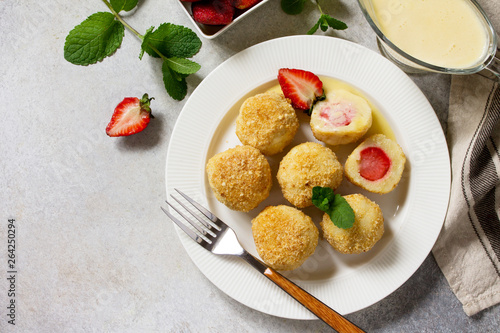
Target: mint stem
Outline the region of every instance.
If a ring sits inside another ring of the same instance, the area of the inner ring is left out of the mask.
[[[108,0],[102,0],[106,5],[115,17],[128,29],[133,33],[142,41],[145,37],[142,35],[132,27],[125,21],[122,18],[112,7]],[[155,47],[149,43],[148,42],[148,46],[164,60],[165,58],[163,54]]]
[[[143,40],[144,36],[142,35],[127,23],[123,20],[119,14],[115,11],[109,2],[110,1],[104,0],[102,0],[106,5],[115,17],[128,29],[133,33],[141,40]]]
[[[319,3],[319,0],[316,0],[316,3],[321,15],[323,15],[323,12]]]

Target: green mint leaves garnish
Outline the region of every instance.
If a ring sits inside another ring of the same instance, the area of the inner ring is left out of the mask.
[[[171,58],[167,58],[165,61],[170,69],[171,69],[175,72],[181,74],[189,75],[197,72],[201,67],[198,63],[192,61],[184,58],[173,57]]]
[[[185,27],[163,22],[155,31],[152,27],[145,33],[141,47],[145,52],[154,57],[160,57],[160,54],[153,49],[155,48],[165,57],[175,57],[186,58],[194,56],[198,52],[201,47],[201,41],[191,29]]]
[[[113,54],[120,47],[124,34],[124,27],[120,22],[116,21],[113,14],[106,12],[98,12],[90,16],[78,26],[71,30],[66,39],[64,50],[64,58],[71,63],[78,65],[87,65],[96,63]]]
[[[306,33],[310,35],[313,34],[320,28],[323,32],[327,31],[329,27],[336,30],[342,30],[347,29],[347,25],[343,22],[334,18],[327,14],[323,13],[318,1],[318,0],[315,1],[320,12],[320,16],[317,23]],[[284,12],[290,15],[296,15],[300,14],[303,10],[305,6],[306,0],[281,0],[281,7]]]
[[[333,29],[338,30],[342,30],[347,29],[347,25],[343,22],[332,17],[326,14],[321,14],[320,18],[319,19],[315,25],[306,33],[309,35],[311,35],[315,33],[318,29],[319,27],[324,33],[330,27]]]
[[[166,90],[168,91],[171,97],[177,100],[181,100],[186,94],[187,90],[187,84],[185,79],[185,75],[180,74],[172,70],[168,63],[164,62],[162,66],[163,79]]]
[[[145,33],[141,47],[141,53],[139,57],[142,58],[144,52],[153,57],[162,58],[163,62],[162,69],[164,86],[171,97],[176,100],[182,100],[187,93],[187,88],[186,77],[197,72],[201,67],[199,64],[186,58],[194,56],[200,49],[202,44],[200,39],[191,29],[181,26],[168,23],[163,23],[155,30],[153,26]]]
[[[64,45],[64,58],[71,63],[78,65],[85,65],[94,64],[113,54],[121,45],[125,27],[142,40],[139,58],[142,59],[144,52],[153,57],[162,59],[162,71],[165,88],[170,96],[176,100],[183,100],[187,93],[186,77],[197,72],[202,67],[197,63],[188,59],[199,53],[202,43],[198,36],[190,29],[183,26],[166,23],[160,25],[156,30],[152,27],[142,35],[126,23],[118,13],[122,11],[130,11],[137,6],[138,0],[102,0],[111,12],[99,12],[91,15],[69,32]]]
[[[333,223],[338,227],[343,229],[347,229],[353,226],[355,218],[353,210],[347,201],[341,195],[335,194],[332,188],[316,186],[312,190],[312,203],[318,208],[328,214]]]

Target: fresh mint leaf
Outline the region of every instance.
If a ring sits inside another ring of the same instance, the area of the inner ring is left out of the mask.
[[[321,17],[314,26],[305,34],[310,35],[311,35],[315,33],[318,29],[320,25]]]
[[[124,11],[130,11],[136,7],[138,2],[138,0],[110,0],[110,3],[113,9],[118,13],[123,10]]]
[[[331,188],[326,187],[314,186],[312,192],[312,201],[315,206],[329,215],[330,218],[335,225],[340,228],[345,229],[351,228],[355,220],[354,212],[348,202],[340,195],[335,193]]]
[[[281,0],[281,7],[283,11],[287,14],[291,15],[295,15],[299,14],[303,11],[306,0]]]
[[[335,225],[340,228],[345,229],[351,228],[354,224],[355,218],[354,212],[348,202],[340,194],[336,194],[332,209],[333,213],[334,214],[330,213],[329,215]]]
[[[326,187],[314,186],[312,192],[312,201],[315,206],[321,210],[326,212],[330,207],[331,203],[333,203],[335,199],[335,195],[334,191],[330,188]]]
[[[329,26],[327,21],[325,17],[327,15],[323,14],[322,14],[320,18],[320,27],[323,32],[325,32],[327,31]]]
[[[144,33],[143,42],[147,35],[148,36],[154,29],[154,27],[153,26],[148,29],[147,28],[145,35]],[[139,59],[142,60],[145,50],[144,49],[141,44],[141,50],[139,55]]]
[[[68,61],[77,65],[88,65],[101,61],[106,57],[112,55],[121,45],[124,34],[124,28],[123,24],[116,20],[113,14],[105,12],[98,12],[90,16],[79,25],[78,25],[67,35],[64,47],[64,58]]]
[[[164,57],[170,58],[174,57],[183,58],[188,58],[193,56],[198,52],[201,47],[202,43],[198,36],[190,29],[183,26],[171,24],[172,23],[165,23],[160,25],[157,29],[144,35],[143,42],[141,46],[143,50],[151,56],[156,57],[160,57],[152,47],[156,48]]]
[[[165,59],[165,61],[170,68],[171,69],[177,73],[189,75],[190,74],[196,73],[201,67],[199,64],[193,61],[184,58],[172,57],[173,58],[169,58]]]
[[[162,65],[163,79],[165,88],[170,96],[176,100],[183,100],[187,93],[187,84],[184,75],[173,72],[165,60]]]
[[[323,14],[325,18],[326,21],[331,28],[337,30],[344,30],[348,28],[347,24],[342,21],[336,19],[326,14]]]

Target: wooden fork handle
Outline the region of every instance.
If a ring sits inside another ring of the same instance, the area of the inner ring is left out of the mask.
[[[271,280],[304,306],[327,324],[339,332],[365,332],[338,313],[292,282],[271,268],[267,268],[263,274]]]

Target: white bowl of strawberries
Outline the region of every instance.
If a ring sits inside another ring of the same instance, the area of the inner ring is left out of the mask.
[[[202,36],[208,39],[215,38],[249,14],[257,8],[270,0],[178,0],[178,1],[197,29]]]

